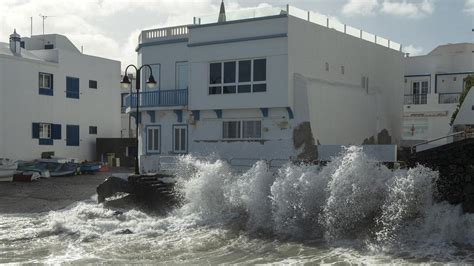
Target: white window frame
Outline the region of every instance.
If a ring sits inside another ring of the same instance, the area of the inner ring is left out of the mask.
[[[242,120],[226,120],[222,121],[222,138],[225,140],[261,140],[263,136],[263,132],[262,128],[263,122],[262,120],[254,119],[246,119]],[[247,122],[260,122],[260,137],[244,137],[244,124]],[[226,123],[227,122],[236,122],[240,124],[239,128],[238,137],[236,138],[226,138],[224,133],[224,123]]]
[[[238,90],[239,85],[250,85],[250,92],[240,92],[243,93],[261,93],[259,92],[254,92],[253,85],[267,84],[268,76],[266,72],[266,80],[262,81],[254,81],[254,61],[259,60],[266,59],[266,65],[265,69],[267,72],[268,66],[268,60],[265,56],[261,58],[256,58],[238,59],[222,61],[215,61],[209,62],[208,72],[207,79],[208,79],[208,95],[236,94],[240,94]],[[239,61],[250,61],[250,81],[240,82],[239,77]],[[221,63],[221,83],[211,84],[210,81],[210,65],[216,63]],[[224,67],[225,63],[231,62],[235,63],[235,83],[224,83],[225,76],[224,73]],[[220,94],[209,94],[209,87],[221,87]],[[235,93],[224,93],[224,86],[235,86]],[[265,93],[268,89],[268,86],[265,91]]]
[[[52,85],[51,87],[53,75],[49,73],[45,73],[41,72],[39,74],[39,87],[42,89],[52,89]],[[49,79],[49,84],[45,85],[45,77],[48,77]]]
[[[40,123],[39,126],[39,138],[42,139],[50,139],[52,138],[51,125],[52,124],[44,123]]]
[[[185,125],[173,125],[173,133],[172,131],[173,137],[173,144],[172,142],[173,148],[173,152],[176,153],[187,153],[188,139],[188,127]],[[181,138],[181,132],[179,132],[178,136],[179,136],[177,140],[176,135],[176,133],[175,135],[176,130],[184,130],[185,132],[184,139],[185,137],[184,144],[183,146],[183,141]],[[179,149],[176,149],[176,142],[178,142]]]
[[[161,153],[161,126],[159,125],[148,125],[150,126],[146,126],[146,153],[149,154],[157,154]],[[153,135],[157,133],[158,135],[157,142],[157,147],[155,150],[155,135]],[[151,147],[152,147],[150,150],[150,131],[152,131],[152,139],[151,137],[152,142]]]

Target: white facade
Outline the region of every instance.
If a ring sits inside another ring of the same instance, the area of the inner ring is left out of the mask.
[[[120,77],[120,62],[82,54],[65,36],[54,34],[21,38],[21,50],[14,54],[7,43],[0,43],[0,157],[6,157],[18,160],[27,160],[39,158],[42,152],[54,152],[55,156],[75,158],[83,160],[95,160],[95,138],[120,137],[120,107],[117,103],[120,99],[119,81]]]
[[[398,44],[343,25],[326,25],[327,19],[322,20],[314,14],[287,6],[285,10],[278,9],[271,15],[216,23],[201,24],[142,31],[137,51],[139,64],[152,64],[155,78],[159,75],[159,87],[141,95],[142,122],[140,128],[140,150],[142,169],[150,170],[159,157],[187,153],[198,155],[213,155],[230,160],[275,159],[317,159],[316,144],[326,144],[399,143],[401,134],[402,104],[403,96],[398,89],[403,83],[403,55]],[[187,84],[182,79],[183,74],[187,76]]]
[[[403,145],[411,145],[445,136],[452,132],[452,128],[450,125],[452,115],[456,108],[459,102],[459,97],[464,88],[464,78],[470,74],[474,74],[474,44],[466,43],[442,45],[426,55],[405,58],[405,81],[404,92],[405,96],[404,107],[403,134]],[[453,125],[470,125],[474,124],[472,120],[474,117],[471,108],[474,104],[473,98],[467,97],[457,118]],[[443,139],[434,144],[440,144],[445,143],[449,139]]]

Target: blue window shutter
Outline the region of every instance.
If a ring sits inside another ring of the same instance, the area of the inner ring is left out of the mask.
[[[67,125],[66,128],[66,145],[69,146],[79,146],[80,144],[79,130],[79,126],[77,125]]]
[[[59,124],[52,124],[51,129],[51,135],[52,139],[57,139],[57,140],[61,139],[61,125]]]
[[[33,123],[32,126],[32,138],[35,139],[39,139],[39,123]]]
[[[53,84],[54,79],[54,75],[52,73],[51,76],[51,90],[55,89],[54,88],[54,82]]]

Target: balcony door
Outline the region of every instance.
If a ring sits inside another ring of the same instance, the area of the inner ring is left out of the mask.
[[[413,82],[412,84],[413,104],[426,104],[427,102],[427,95],[429,91],[428,81],[421,81],[419,82]]]
[[[175,88],[179,90],[188,89],[188,62],[177,62],[176,65],[176,84]]]

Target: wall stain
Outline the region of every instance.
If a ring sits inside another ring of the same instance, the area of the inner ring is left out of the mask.
[[[310,122],[303,122],[294,128],[293,133],[293,144],[295,149],[299,149],[303,146],[303,149],[301,153],[297,155],[297,160],[310,161],[316,160],[318,156],[317,149],[312,133],[311,129]]]

